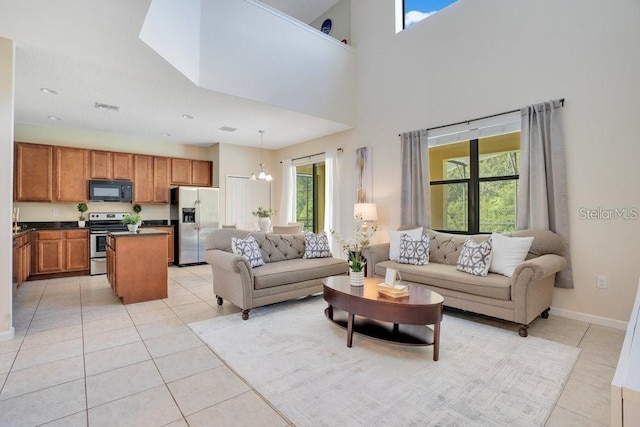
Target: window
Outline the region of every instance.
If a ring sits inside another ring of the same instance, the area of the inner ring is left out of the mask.
[[[512,132],[506,134],[477,138],[466,141],[435,145],[429,148],[432,229],[445,231],[475,234],[482,233],[515,231],[516,210],[518,190],[520,152],[520,132]]]
[[[296,221],[303,224],[303,229],[317,233],[324,229],[325,188],[325,166],[324,162],[314,163],[296,166]]]
[[[407,28],[424,19],[438,12],[456,1],[457,0],[396,0],[398,1],[402,1],[402,29]]]

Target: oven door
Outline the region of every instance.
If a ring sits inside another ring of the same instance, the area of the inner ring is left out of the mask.
[[[91,251],[90,254],[90,258],[106,258],[107,237],[107,233],[93,233],[89,235],[91,244],[90,247]]]

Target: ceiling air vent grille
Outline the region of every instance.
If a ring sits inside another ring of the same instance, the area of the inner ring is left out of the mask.
[[[118,112],[120,108],[120,107],[112,105],[105,104],[103,103],[95,102],[95,108],[98,109],[104,109]]]
[[[227,126],[223,126],[219,128],[220,130],[228,132],[234,132],[238,129],[233,127]]]

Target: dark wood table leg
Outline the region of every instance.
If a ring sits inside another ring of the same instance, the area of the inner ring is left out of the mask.
[[[393,333],[396,334],[399,332],[399,324],[395,323],[393,325]]]
[[[348,313],[347,338],[347,347],[352,347],[353,326],[354,320],[354,314],[352,313]]]
[[[438,361],[439,357],[439,345],[440,327],[440,323],[438,320],[438,322],[434,324],[434,332],[433,355],[433,359],[434,361]]]
[[[333,306],[329,304],[327,308],[327,315],[330,320],[333,320]]]

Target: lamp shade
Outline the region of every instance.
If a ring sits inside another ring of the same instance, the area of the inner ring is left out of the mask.
[[[375,203],[355,203],[354,206],[354,217],[359,214],[362,214],[362,219],[365,221],[377,221],[378,217],[377,216],[377,209]]]

